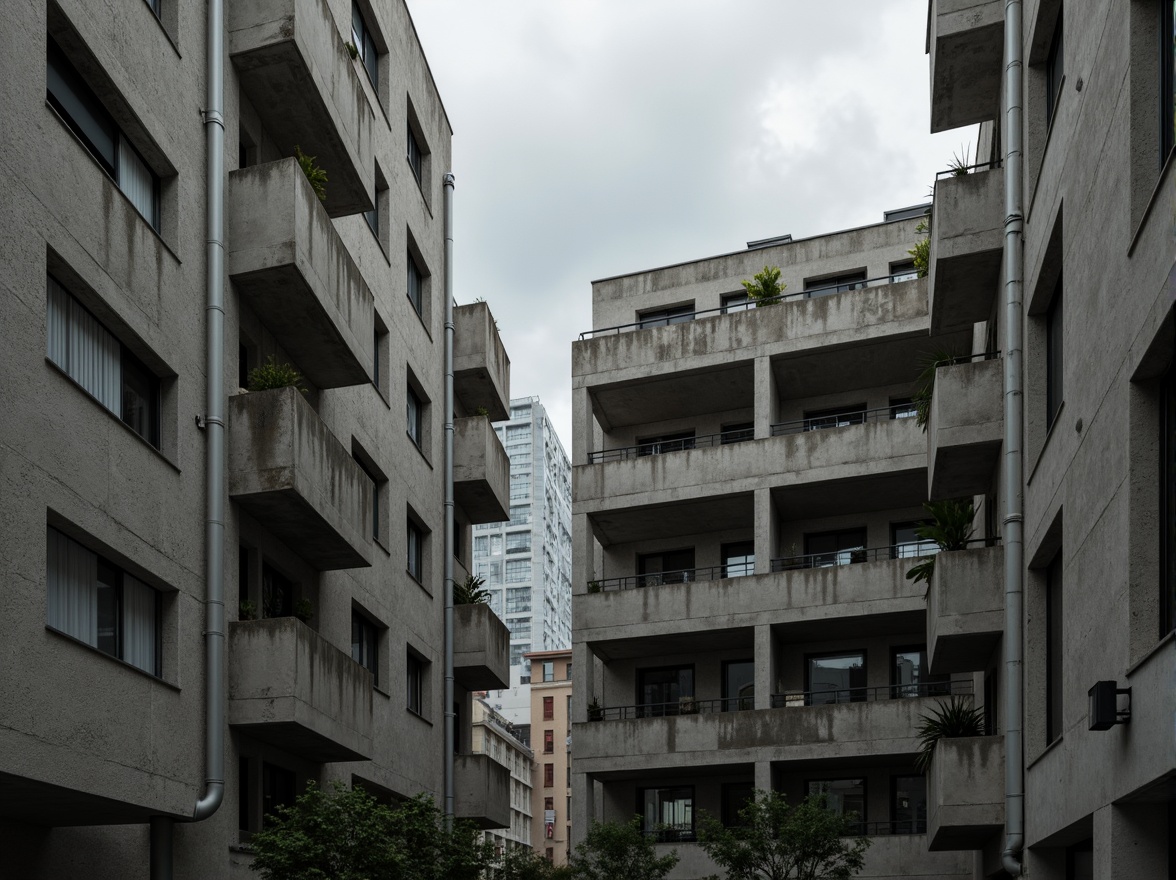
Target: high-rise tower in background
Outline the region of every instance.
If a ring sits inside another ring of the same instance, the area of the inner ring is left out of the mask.
[[[510,689],[490,693],[490,703],[516,725],[525,726],[530,721],[529,669],[522,656],[528,652],[555,650],[571,647],[571,495],[569,459],[542,404],[537,397],[511,399],[510,419],[494,425],[510,459],[510,521],[478,525],[474,533],[473,561],[476,573],[484,578],[492,609],[506,622],[511,632]]]

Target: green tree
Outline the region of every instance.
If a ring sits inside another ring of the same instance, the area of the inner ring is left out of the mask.
[[[629,822],[593,822],[582,842],[576,846],[573,862],[573,877],[577,880],[663,880],[680,859],[675,851],[658,857],[652,839],[642,833],[640,816]]]
[[[361,788],[350,788],[338,783],[326,791],[311,783],[292,807],[279,808],[276,816],[268,817],[266,828],[254,834],[250,842],[255,854],[252,868],[266,880],[478,880],[490,862],[491,847],[481,841],[478,829],[469,822],[455,822],[451,831],[445,828],[444,817],[426,793],[393,808],[380,803]]]
[[[795,806],[789,806],[781,793],[756,790],[754,799],[738,812],[739,826],[727,828],[712,815],[703,814],[699,824],[699,840],[702,848],[715,863],[725,870],[728,880],[848,880],[861,871],[870,841],[864,837],[852,838],[853,818],[828,810],[823,796],[811,795]]]
[[[774,304],[781,301],[783,292],[787,286],[779,283],[781,271],[778,267],[771,267],[765,266],[761,272],[755,274],[752,280],[744,280],[740,282],[744,287],[750,299],[755,302],[757,306]]]
[[[493,873],[493,880],[572,880],[573,876],[571,868],[567,866],[554,866],[532,849],[525,847],[516,847],[505,852],[495,867]]]

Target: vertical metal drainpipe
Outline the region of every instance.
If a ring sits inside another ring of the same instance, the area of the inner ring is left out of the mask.
[[[444,814],[447,827],[451,827],[455,810],[454,760],[456,737],[456,718],[454,708],[454,566],[453,559],[454,537],[454,381],[453,244],[453,197],[455,178],[451,172],[444,176],[444,245],[445,299],[444,352],[445,362],[444,423],[444,565],[444,714],[445,720],[444,743]]]
[[[1024,839],[1023,722],[1023,595],[1024,559],[1023,536],[1023,468],[1022,447],[1023,425],[1023,183],[1023,81],[1022,0],[1005,0],[1005,99],[1006,103],[1005,162],[1005,292],[1004,459],[1005,501],[1003,542],[1005,549],[1005,762],[1006,838],[1001,864],[1012,877],[1021,876]]]
[[[205,701],[205,789],[194,805],[191,821],[202,821],[215,813],[224,798],[224,701],[225,625],[224,601],[226,397],[224,387],[224,104],[224,0],[207,0],[207,96],[203,119],[206,137],[206,203],[207,224],[206,257],[206,409],[204,420],[206,439],[206,494]],[[167,817],[153,817],[150,824],[150,880],[170,880],[173,874],[173,821]]]

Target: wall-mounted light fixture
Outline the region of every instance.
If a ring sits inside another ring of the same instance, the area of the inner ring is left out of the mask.
[[[1108,730],[1117,724],[1130,722],[1131,714],[1131,687],[1119,689],[1115,680],[1097,682],[1088,692],[1089,704],[1089,730],[1094,731]],[[1119,708],[1119,695],[1126,695],[1126,706],[1123,710]]]

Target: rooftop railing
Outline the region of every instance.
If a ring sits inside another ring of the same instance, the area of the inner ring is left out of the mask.
[[[679,323],[688,323],[698,318],[750,310],[783,302],[797,301],[872,287],[885,286],[902,281],[910,280],[916,277],[910,272],[904,271],[874,278],[851,282],[843,282],[792,293],[785,293],[768,301],[731,303],[719,307],[674,315],[670,317],[647,318],[620,325],[581,332],[578,337],[581,341],[603,336]]]
[[[589,452],[589,463],[611,462],[667,453],[732,444],[754,439],[754,429],[744,428],[717,433],[692,437],[667,440],[651,441],[630,446],[593,452]]]
[[[771,436],[779,436],[842,427],[870,422],[880,422],[916,417],[915,403],[905,402],[880,408],[845,411],[820,415],[773,424],[771,428]]]

